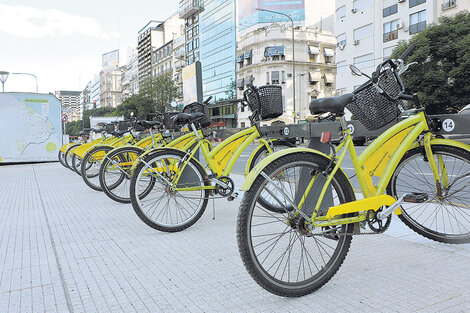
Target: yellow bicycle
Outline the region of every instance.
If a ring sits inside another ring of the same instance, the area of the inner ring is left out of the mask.
[[[381,128],[397,119],[404,100],[415,103],[417,108],[408,111],[415,114],[404,119],[385,131],[358,156],[346,123],[342,119],[343,140],[337,148],[331,146],[331,155],[307,148],[296,148],[280,151],[266,158],[249,173],[241,189],[246,191],[241,204],[237,222],[237,237],[240,254],[246,268],[256,282],[268,291],[281,296],[296,297],[311,293],[326,283],[338,270],[346,256],[354,234],[375,234],[384,232],[390,225],[392,212],[413,230],[430,239],[446,243],[470,243],[470,146],[434,135],[440,127],[440,122],[429,119],[420,105],[417,95],[406,95],[399,75],[406,70],[403,60],[412,51],[410,46],[398,60],[387,60],[380,64],[367,82],[352,93],[332,98],[314,100],[310,104],[311,114],[330,112],[341,116],[346,106],[369,130]],[[340,167],[348,151],[353,162],[363,199],[357,200],[351,182]],[[274,210],[260,202],[261,197],[266,202],[276,204],[282,210]],[[322,137],[322,142],[329,145],[329,136],[326,132]],[[356,74],[363,75],[357,68],[351,68]]]
[[[160,148],[141,159],[131,178],[130,190],[131,202],[136,213],[147,225],[161,231],[172,232],[180,231],[193,225],[202,215],[206,207],[210,196],[225,197],[232,201],[235,196],[235,184],[229,176],[237,160],[243,151],[255,140],[259,140],[260,144],[251,155],[246,166],[246,174],[257,163],[268,154],[283,148],[293,147],[290,143],[264,139],[258,124],[259,120],[274,118],[283,114],[282,101],[282,88],[278,86],[263,86],[258,89],[251,85],[245,93],[245,100],[244,105],[249,105],[253,113],[251,118],[252,126],[229,137],[212,149],[210,141],[203,132],[203,128],[210,125],[210,118],[207,113],[207,109],[203,104],[195,103],[186,106],[183,111],[175,117],[175,123],[182,125],[188,125],[192,131],[191,136],[191,148],[178,149],[167,146]],[[203,164],[194,156],[200,151],[209,170],[208,173]]]

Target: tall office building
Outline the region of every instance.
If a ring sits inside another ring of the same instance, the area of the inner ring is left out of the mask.
[[[180,18],[178,13],[173,15],[165,21],[150,21],[139,31],[137,51],[138,53],[138,57],[139,79],[142,79],[146,77],[150,77],[152,73],[152,54],[154,50],[164,45],[173,39],[181,33],[183,25],[183,22]]]
[[[62,111],[68,113],[68,121],[75,121],[80,119],[80,97],[81,91],[70,91],[58,90],[60,91],[55,91],[55,95],[61,102]]]
[[[412,35],[425,30],[428,25],[438,21],[439,16],[444,15],[450,16],[462,10],[470,10],[470,1],[465,0],[336,0],[335,33],[337,40],[336,56],[337,60],[337,93],[341,94],[352,91],[364,82],[365,78],[351,75],[348,66],[353,64],[369,75],[383,59],[389,57],[400,40],[408,40]]]
[[[236,43],[236,0],[180,0],[180,18],[185,19],[185,56],[186,66],[190,65],[197,61],[201,61],[202,73],[202,86],[204,99],[213,96],[209,110],[214,127],[236,127],[236,105],[226,101],[232,98],[235,94],[235,65]]]

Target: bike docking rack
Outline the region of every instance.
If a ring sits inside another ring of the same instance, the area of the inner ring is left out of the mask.
[[[331,132],[332,139],[339,139],[341,135],[341,126],[340,121],[326,121],[298,124],[267,126],[260,126],[260,131],[268,137],[283,140],[288,140],[294,138],[303,138],[310,141],[309,148],[312,141],[319,141],[322,132]],[[470,114],[443,114],[441,115],[428,115],[432,119],[438,119],[441,124],[441,128],[437,131],[432,131],[437,135],[448,136],[452,139],[459,140],[459,139],[470,138]],[[373,138],[378,136],[396,123],[391,123],[379,129],[372,131],[367,130],[363,124],[356,120],[346,121],[352,137],[358,137]],[[217,139],[223,139],[227,138],[231,135],[238,132],[243,129],[237,128],[227,129],[213,130],[213,136]],[[322,146],[328,147],[327,144]],[[401,119],[406,117],[399,117]]]

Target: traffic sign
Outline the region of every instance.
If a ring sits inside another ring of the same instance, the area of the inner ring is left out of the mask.
[[[67,122],[68,118],[67,114],[62,114],[61,118],[62,122]]]

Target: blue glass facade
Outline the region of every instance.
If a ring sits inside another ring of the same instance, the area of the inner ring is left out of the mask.
[[[215,101],[223,100],[228,98],[230,94],[229,90],[235,81],[236,41],[236,37],[235,0],[204,0],[204,10],[200,14],[199,24],[200,28],[200,59],[202,66],[203,92],[205,98],[213,95]]]

